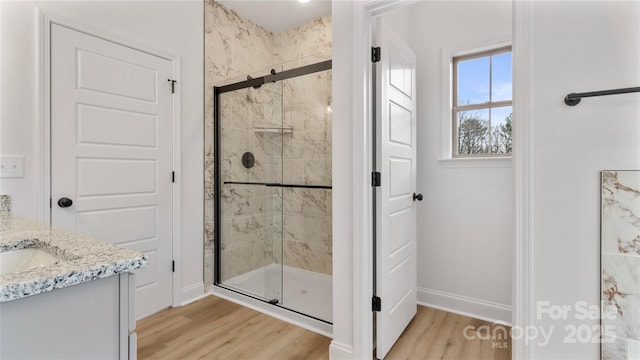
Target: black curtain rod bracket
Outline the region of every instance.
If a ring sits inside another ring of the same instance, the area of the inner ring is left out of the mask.
[[[631,87],[629,88],[625,88],[608,90],[600,91],[589,92],[579,93],[571,93],[567,95],[564,99],[565,104],[569,106],[575,106],[580,103],[583,97],[591,97],[611,95],[631,93],[640,92],[640,87]]]

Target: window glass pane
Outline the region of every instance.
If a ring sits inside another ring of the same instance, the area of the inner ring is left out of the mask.
[[[509,154],[512,150],[512,106],[505,107],[493,108],[491,110],[491,152],[499,154]]]
[[[489,56],[482,58],[467,60],[458,62],[457,75],[458,89],[457,98],[457,105],[480,104],[485,103],[489,101],[489,88],[490,66]]]
[[[503,54],[492,56],[492,88],[491,101],[495,102],[498,101],[512,100],[512,57],[511,53],[505,53]]]
[[[479,110],[457,111],[457,133],[458,155],[475,154],[485,154],[489,152],[489,109],[483,109]]]

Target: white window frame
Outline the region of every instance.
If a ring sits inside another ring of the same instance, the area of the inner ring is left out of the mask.
[[[457,115],[458,111],[479,110],[489,110],[488,126],[489,136],[489,150],[491,151],[492,145],[491,136],[492,132],[491,109],[501,107],[512,106],[512,100],[500,101],[493,101],[491,97],[492,93],[492,77],[493,65],[491,61],[492,57],[497,55],[511,53],[512,51],[511,46],[506,46],[498,48],[476,52],[471,54],[455,56],[452,59],[452,70],[453,74],[452,85],[452,95],[453,103],[451,116],[452,132],[452,157],[457,158],[482,157],[502,157],[511,156],[511,153],[497,153],[459,154],[458,143],[458,131],[457,126],[458,122]],[[482,58],[490,58],[489,75],[489,82],[488,86],[489,92],[489,101],[484,103],[461,105],[457,104],[458,98],[458,76],[457,66],[460,62]]]
[[[508,38],[498,38],[477,47],[469,49],[453,49],[441,48],[441,55],[441,155],[439,161],[440,165],[444,167],[481,167],[510,168],[512,165],[511,154],[504,154],[473,156],[453,156],[454,138],[453,120],[452,116],[453,112],[453,58],[491,51],[507,47],[511,47],[511,52],[513,53],[512,41]]]

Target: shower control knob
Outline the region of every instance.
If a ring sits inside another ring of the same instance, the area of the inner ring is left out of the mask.
[[[58,206],[62,208],[66,208],[72,206],[73,202],[71,199],[64,197],[63,197],[58,200]]]
[[[423,199],[423,195],[420,193],[413,193],[413,201],[422,201]]]

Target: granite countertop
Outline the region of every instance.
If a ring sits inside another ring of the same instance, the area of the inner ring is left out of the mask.
[[[141,268],[147,265],[149,259],[144,254],[108,243],[96,240],[86,236],[52,227],[44,224],[3,213],[0,217],[0,252],[28,248],[40,248],[53,255],[65,260],[59,263],[14,273],[8,273],[0,276],[0,302],[6,302],[98,279],[107,277]]]

